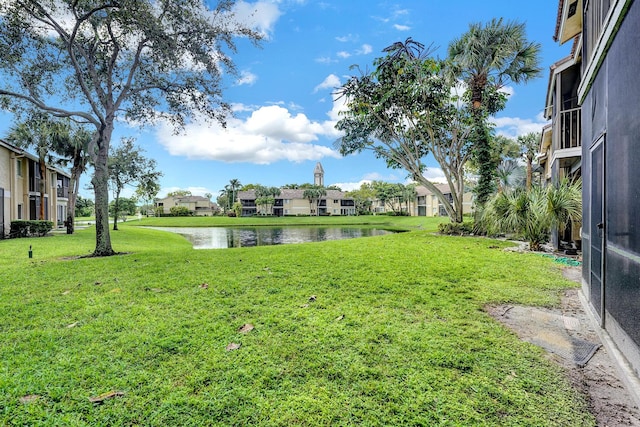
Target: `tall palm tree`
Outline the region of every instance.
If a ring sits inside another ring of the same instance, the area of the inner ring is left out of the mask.
[[[319,216],[319,207],[322,197],[327,195],[327,193],[325,188],[321,186],[312,186],[304,190],[303,194],[303,198],[307,198],[311,205],[315,201],[316,210],[315,210],[316,216]]]
[[[448,52],[451,74],[467,83],[474,115],[475,139],[475,155],[479,168],[479,179],[477,189],[477,201],[480,206],[484,205],[493,191],[494,182],[493,177],[496,167],[492,159],[490,133],[486,123],[487,116],[495,113],[504,107],[506,96],[499,91],[510,83],[520,84],[540,75],[540,44],[527,41],[525,35],[525,24],[516,22],[506,22],[501,19],[493,19],[483,26],[479,23],[471,24],[468,31],[449,45]]]
[[[527,163],[526,186],[527,191],[531,189],[533,170],[533,161],[539,151],[540,140],[541,134],[538,132],[531,132],[529,133],[518,137],[518,142],[521,147],[521,152]]]
[[[241,182],[237,179],[231,179],[228,186],[231,192],[231,198],[230,205],[232,207],[236,200],[237,189],[238,191],[242,186]]]
[[[38,219],[45,220],[45,196],[47,185],[46,160],[53,150],[54,142],[59,139],[64,130],[63,125],[59,122],[53,121],[47,116],[41,113],[33,113],[26,120],[11,127],[7,136],[7,140],[14,145],[24,148],[34,148],[38,156],[40,179],[39,191],[40,193],[40,207],[38,215]]]
[[[74,230],[75,214],[75,209],[79,188],[80,176],[86,171],[89,160],[88,148],[93,136],[87,129],[77,126],[71,126],[67,123],[63,123],[58,137],[53,143],[52,149],[61,158],[56,162],[63,166],[67,166],[71,162],[71,175],[69,185],[70,191],[68,197],[66,222],[67,234],[73,234]]]

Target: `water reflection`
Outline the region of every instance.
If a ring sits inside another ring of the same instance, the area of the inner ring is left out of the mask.
[[[155,229],[177,233],[188,239],[193,245],[194,249],[215,249],[237,247],[245,247],[313,242],[346,239],[382,235],[391,233],[390,231],[376,228],[353,227],[223,227],[148,227]]]

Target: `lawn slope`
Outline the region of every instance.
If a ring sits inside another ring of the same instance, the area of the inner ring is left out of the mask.
[[[377,237],[296,245],[196,251],[179,235],[124,225],[112,235],[114,249],[125,254],[107,258],[76,258],[91,253],[95,239],[91,228],[70,236],[0,241],[0,425],[171,425],[190,426],[213,425],[317,426],[324,425],[531,425],[594,425],[585,402],[537,348],[520,340],[481,309],[489,301],[549,305],[557,303],[559,290],[570,286],[550,260],[539,256],[503,252],[507,244],[485,239],[436,236],[424,230]],[[238,330],[248,323],[255,328],[244,334]],[[238,350],[226,351],[230,343],[241,344]],[[33,245],[34,259],[27,258],[28,246]]]

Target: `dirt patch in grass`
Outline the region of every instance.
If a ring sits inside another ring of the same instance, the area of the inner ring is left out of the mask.
[[[571,383],[587,396],[591,413],[596,417],[598,426],[640,426],[640,410],[620,380],[618,370],[604,347],[600,346],[586,364],[581,367],[566,358],[552,352],[548,352],[548,357],[563,367]],[[545,324],[546,331],[550,334],[567,334],[574,338],[600,344],[600,339],[591,320],[583,308],[579,298],[578,289],[569,289],[564,292],[560,306],[553,309],[507,305],[494,305],[486,307],[487,312],[514,331],[522,340],[536,343],[535,337],[541,328],[540,319],[549,318],[554,316],[565,320],[565,330],[554,331]],[[580,281],[580,268],[568,267],[562,270],[564,275],[569,280]]]

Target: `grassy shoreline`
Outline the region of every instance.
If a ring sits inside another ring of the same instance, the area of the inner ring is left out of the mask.
[[[508,243],[485,239],[434,236],[435,224],[410,219],[382,217],[393,226],[414,230],[408,233],[331,242],[219,250],[193,250],[181,236],[124,224],[112,236],[115,250],[128,254],[100,259],[74,257],[92,252],[94,235],[90,228],[68,236],[0,241],[0,425],[521,425],[595,425],[583,400],[539,349],[522,341],[481,310],[485,304],[496,302],[557,305],[559,292],[574,285],[562,278],[558,266],[544,257],[503,252]],[[109,392],[123,393],[96,405],[88,399]],[[249,322],[256,328],[244,335],[238,329]],[[235,352],[224,349],[230,342],[242,345]],[[28,245],[33,245],[34,259],[27,259]]]

